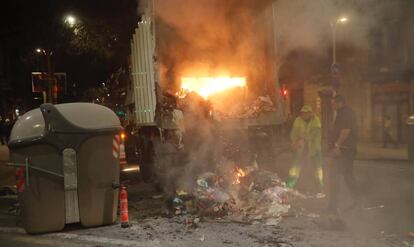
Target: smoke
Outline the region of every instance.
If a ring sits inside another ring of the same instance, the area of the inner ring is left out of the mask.
[[[244,76],[262,80],[265,78],[258,78],[269,65],[266,36],[268,32],[264,16],[265,8],[272,2],[268,0],[257,1],[241,0],[230,0],[226,1],[218,0],[157,0],[154,5],[156,20],[156,34],[158,57],[161,62],[161,75],[163,86],[168,88],[176,86],[182,76]]]
[[[319,55],[329,55],[328,49],[332,49],[332,31],[335,25],[337,45],[350,46],[360,50],[366,50],[370,45],[370,36],[373,30],[381,26],[382,21],[389,16],[398,16],[400,5],[395,1],[355,0],[276,0],[274,6],[276,17],[276,22],[278,51],[280,57],[285,57],[291,52],[297,50],[306,50]],[[337,22],[338,18],[346,17],[348,20],[344,23]]]
[[[161,87],[165,90],[177,91],[182,76],[245,76],[250,90],[258,94],[269,93],[267,86],[277,79],[278,70],[291,52],[304,50],[322,57],[329,57],[332,44],[332,26],[339,17],[347,16],[349,22],[336,24],[337,40],[338,46],[351,46],[359,50],[366,50],[369,46],[369,38],[373,29],[378,27],[378,23],[389,13],[399,12],[393,1],[359,0],[155,0],[148,2],[139,0],[140,6],[139,13],[142,14],[149,3],[153,3],[153,12],[155,16],[155,33],[158,63],[161,76]],[[184,176],[192,177],[192,169],[202,166],[206,167],[212,164],[210,157],[214,139],[210,129],[203,127],[209,124],[200,120],[192,122],[190,128],[204,139],[192,147],[192,158],[186,167],[187,171]]]
[[[261,93],[267,89],[266,85],[276,79],[278,67],[292,51],[305,50],[320,56],[328,56],[332,45],[332,24],[340,17],[345,16],[350,20],[346,23],[336,25],[338,45],[350,46],[360,49],[365,49],[369,46],[368,38],[373,27],[378,24],[379,17],[383,17],[385,12],[390,12],[392,1],[358,0],[201,0],[154,0],[152,1],[139,1],[139,13],[142,14],[147,6],[153,5],[153,12],[156,18],[155,22],[157,53],[160,69],[162,88],[176,90],[182,76],[216,76],[220,75],[248,77],[248,86]]]

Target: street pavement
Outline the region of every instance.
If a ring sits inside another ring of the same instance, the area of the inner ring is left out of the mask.
[[[358,152],[357,159],[374,160],[379,160],[379,161],[383,160],[406,161],[408,160],[408,155],[407,146],[403,144],[397,147],[391,147],[383,148],[382,143],[362,142],[358,144]]]
[[[325,229],[318,226],[317,221],[324,218],[325,199],[316,199],[299,202],[293,208],[305,210],[306,213],[296,217],[285,217],[280,224],[275,226],[267,226],[263,224],[252,224],[222,223],[202,221],[196,229],[186,230],[183,223],[186,216],[168,217],[162,217],[164,199],[153,200],[152,196],[157,194],[153,186],[136,181],[131,184],[128,189],[130,217],[133,226],[129,228],[121,228],[119,224],[94,228],[84,229],[77,225],[71,226],[62,232],[37,235],[27,235],[22,228],[19,217],[11,215],[7,212],[9,206],[14,202],[10,198],[0,197],[0,246],[144,246],[282,246],[407,246],[414,246],[414,239],[407,234],[414,229],[414,165],[403,160],[404,156],[398,156],[394,154],[402,151],[388,151],[396,156],[389,155],[384,158],[384,150],[370,146],[370,150],[376,149],[380,155],[361,156],[355,163],[355,173],[365,198],[363,208],[347,211],[348,206],[352,203],[349,194],[346,190],[341,191],[341,215],[345,222],[345,229]],[[13,180],[13,171],[0,164],[0,184],[10,184]],[[0,163],[8,160],[8,151],[3,145],[0,149]]]

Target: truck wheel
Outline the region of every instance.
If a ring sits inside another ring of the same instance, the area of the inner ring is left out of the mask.
[[[152,182],[153,178],[152,173],[152,165],[147,163],[141,163],[140,168],[140,172],[142,180],[146,183],[148,183]]]
[[[154,146],[152,141],[146,136],[142,136],[139,142],[139,148],[140,158],[139,162],[140,166],[140,172],[142,180],[146,183],[148,183],[153,182],[154,176]]]

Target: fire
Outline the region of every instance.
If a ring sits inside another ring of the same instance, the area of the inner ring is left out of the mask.
[[[184,91],[195,92],[201,96],[206,99],[210,96],[216,93],[225,91],[225,90],[238,87],[242,88],[246,86],[246,79],[243,77],[182,77],[181,80],[181,89]]]
[[[240,178],[244,177],[246,176],[246,172],[242,169],[238,167],[236,167],[235,172],[235,182],[234,180],[233,184],[240,184]]]

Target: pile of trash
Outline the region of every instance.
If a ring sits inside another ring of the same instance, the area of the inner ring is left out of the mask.
[[[267,96],[260,96],[258,97],[250,103],[248,104],[244,102],[240,102],[240,104],[237,104],[230,108],[231,109],[227,112],[218,112],[215,114],[217,114],[219,118],[249,118],[256,117],[262,112],[269,112],[276,111],[276,107],[274,103],[271,99],[269,95],[265,95]]]
[[[215,174],[210,172],[206,172],[199,177],[196,181],[196,185],[191,194],[183,190],[177,190],[175,196],[172,201],[172,206],[175,215],[192,214],[197,213],[203,216],[222,216],[227,215],[232,205],[234,205],[234,199],[227,193],[223,189],[220,185],[223,181],[220,177]]]
[[[288,215],[291,201],[294,199],[302,196],[300,193],[287,187],[285,183],[281,181],[277,174],[267,171],[258,170],[257,167],[251,166],[242,169],[238,167],[234,168],[235,176],[222,176],[211,172],[207,172],[199,176],[196,180],[196,184],[194,189],[190,194],[182,191],[177,191],[173,202],[175,215],[189,213],[198,214],[199,216],[217,218],[244,223],[251,223],[261,221],[268,225],[275,225],[279,223],[282,217]]]
[[[246,220],[257,220],[282,219],[280,218],[289,214],[290,204],[295,198],[301,197],[300,193],[287,187],[285,183],[279,178],[277,174],[267,171],[257,170],[253,170],[241,179],[239,194],[239,211]]]
[[[196,203],[199,214],[206,216],[224,216],[228,214],[235,205],[235,201],[233,197],[228,193],[224,191],[224,186],[222,186],[224,181],[222,177],[210,172],[208,172],[201,175],[197,180],[197,185],[194,191],[194,194],[196,198]]]

